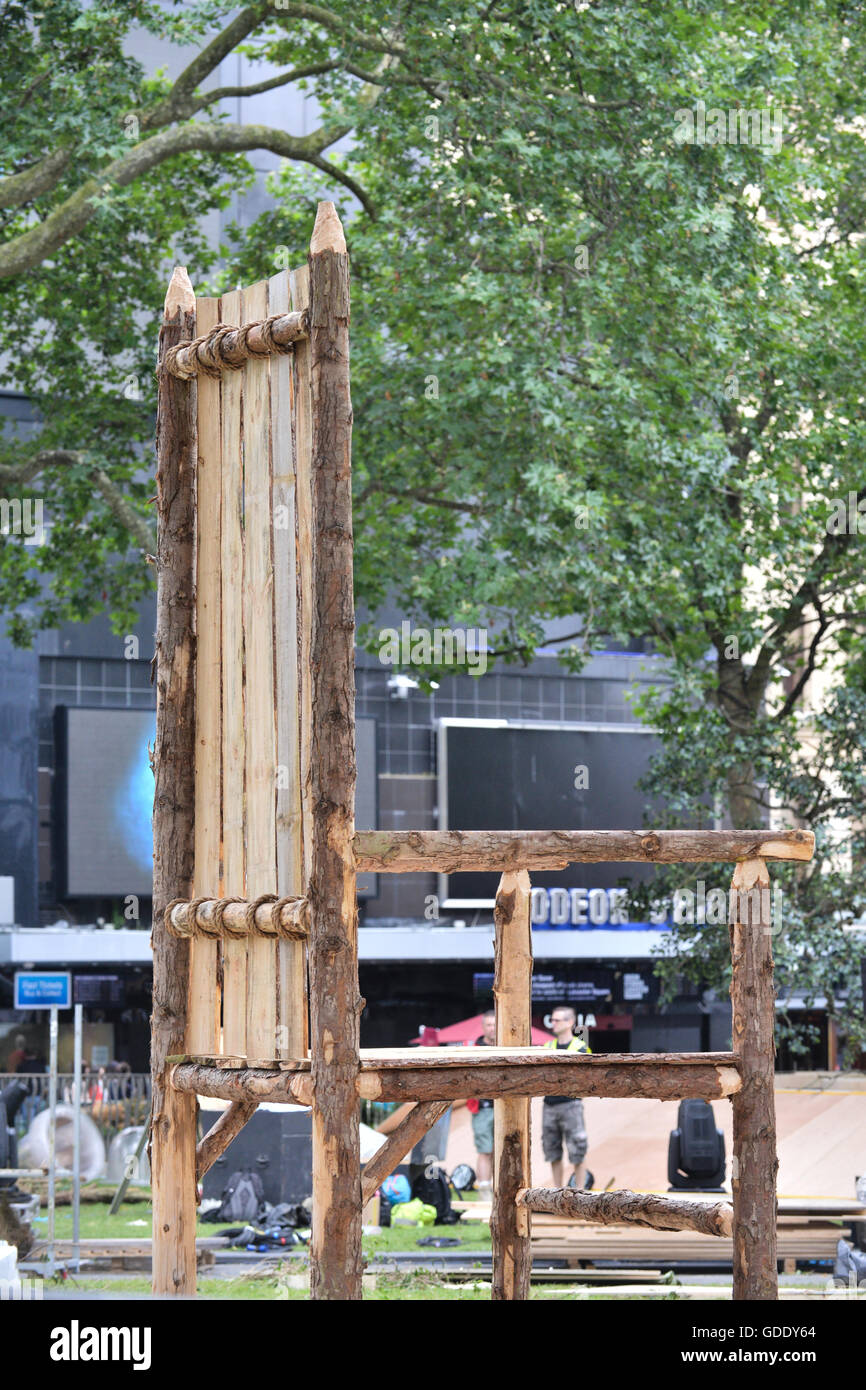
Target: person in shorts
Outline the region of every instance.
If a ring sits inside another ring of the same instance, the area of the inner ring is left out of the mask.
[[[486,1189],[492,1186],[494,1137],[494,1112],[492,1099],[476,1098],[468,1101],[467,1105],[470,1111],[473,1137],[477,1158],[476,1169],[479,1189]],[[495,1046],[495,1010],[489,1009],[482,1016],[483,1034],[475,1040],[475,1046]]]
[[[585,1167],[588,1144],[582,1100],[565,1096],[544,1097],[543,1106],[542,1145],[545,1161],[551,1164],[554,1187],[560,1188],[565,1185],[564,1176],[563,1147],[574,1170],[568,1184],[579,1188],[592,1188],[593,1178]],[[567,1005],[555,1008],[551,1018],[551,1027],[555,1039],[543,1045],[547,1048],[563,1051],[591,1052],[585,1042],[574,1032],[576,1017],[574,1010]]]

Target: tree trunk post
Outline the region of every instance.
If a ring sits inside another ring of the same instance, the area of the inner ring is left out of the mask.
[[[517,1191],[530,1186],[530,1098],[511,1097],[494,1101],[494,1189],[491,1216],[491,1234],[493,1261],[492,1300],[526,1300],[529,1295],[531,1266],[530,1215],[528,1208],[517,1206]],[[529,1046],[531,1042],[531,1002],[532,952],[530,912],[530,880],[527,871],[523,870],[501,876],[495,904],[495,966],[494,987],[497,1046]]]
[[[177,1092],[169,1085],[166,1057],[185,1051],[191,943],[168,933],[163,918],[170,899],[191,897],[194,859],[195,653],[195,479],[197,460],[195,381],[181,381],[162,371],[159,376],[157,432],[158,574],[156,653],[157,723],[154,757],[153,1005],[151,1054],[152,1084],[151,1166],[153,1177],[153,1293],[192,1296],[196,1286],[196,1096]],[[176,266],[167,293],[159,347],[160,363],[170,347],[196,334],[195,296],[185,269]]]
[[[755,858],[738,863],[733,874],[729,919],[732,957],[731,999],[732,1005],[733,1050],[739,1059],[743,1086],[732,1096],[733,1116],[732,1186],[734,1215],[733,1300],[770,1301],[778,1298],[776,1234],[776,1184],[777,1162],[774,1096],[774,1042],[775,1004],[769,874],[763,859]]]
[[[360,1299],[362,1285],[358,1075],[360,998],[358,985],[356,880],[353,848],[355,791],[353,543],[351,509],[351,408],[349,378],[349,261],[342,228],[332,202],[320,202],[309,254],[312,427],[313,609],[311,648],[312,688],[312,749],[309,791],[314,822],[309,892],[311,915],[310,969],[313,1108],[313,1204],[311,1254],[311,1295],[318,1300]]]

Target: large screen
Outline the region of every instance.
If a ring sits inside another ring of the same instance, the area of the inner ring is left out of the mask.
[[[59,861],[57,865],[61,896],[152,896],[152,821],[154,782],[148,755],[155,741],[155,712],[151,710],[61,707],[57,710]],[[357,720],[358,785],[356,818],[359,829],[377,828],[375,719]],[[376,875],[361,875],[357,888],[361,897],[376,893]]]
[[[58,804],[61,852],[59,866],[62,896],[152,896],[152,818],[154,786],[148,751],[155,738],[155,711],[149,710],[61,707],[58,711]]]
[[[439,824],[442,829],[542,830],[641,829],[648,800],[637,786],[657,745],[653,732],[627,726],[598,726],[442,719],[438,727]],[[638,864],[572,864],[565,869],[531,875],[534,888],[614,890],[622,879],[642,880],[651,875],[653,869]],[[441,875],[440,892],[444,907],[492,907],[500,875],[482,872]]]

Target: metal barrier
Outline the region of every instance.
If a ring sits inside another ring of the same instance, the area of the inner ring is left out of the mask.
[[[96,1071],[84,1072],[82,1083],[82,1109],[98,1126],[106,1143],[124,1128],[145,1123],[151,1103],[151,1077],[149,1073],[100,1074]],[[28,1094],[17,1113],[14,1126],[19,1139],[27,1132],[34,1117],[49,1105],[49,1074],[0,1073],[0,1091],[13,1082],[20,1082],[27,1086]],[[58,1104],[73,1105],[74,1075],[60,1073],[58,1077]]]

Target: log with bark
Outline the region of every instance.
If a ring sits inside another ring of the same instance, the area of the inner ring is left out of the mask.
[[[395,873],[440,871],[444,873],[560,869],[574,862],[623,862],[670,863],[736,862],[753,858],[784,860],[810,860],[814,851],[814,834],[806,831],[585,831],[359,831],[353,839],[357,872]]]
[[[171,936],[163,919],[166,906],[173,899],[192,896],[194,856],[195,670],[195,478],[197,455],[195,382],[182,382],[160,371],[157,424],[158,581],[156,646],[157,722],[154,756],[153,1009],[151,1024],[152,1112],[150,1159],[153,1182],[153,1293],[193,1295],[196,1281],[195,1096],[177,1092],[167,1084],[166,1058],[185,1048],[190,964],[190,942]],[[168,288],[159,345],[160,363],[173,345],[195,334],[195,297],[185,269],[176,266]]]
[[[731,1237],[733,1228],[733,1208],[726,1202],[708,1203],[623,1190],[595,1194],[565,1187],[565,1189],[522,1189],[517,1196],[517,1206],[534,1212],[591,1222],[601,1225],[634,1224],[661,1230],[689,1230],[713,1236]]]
[[[310,966],[310,1011],[313,1095],[313,1207],[311,1249],[311,1297],[337,1301],[361,1298],[361,1192],[357,1090],[361,1001],[358,984],[356,879],[353,848],[355,787],[353,542],[351,499],[351,406],[349,382],[349,262],[343,230],[332,202],[320,202],[309,253],[312,441],[313,599],[311,643],[312,713],[309,799],[312,806],[312,852],[308,893],[311,917]]]

